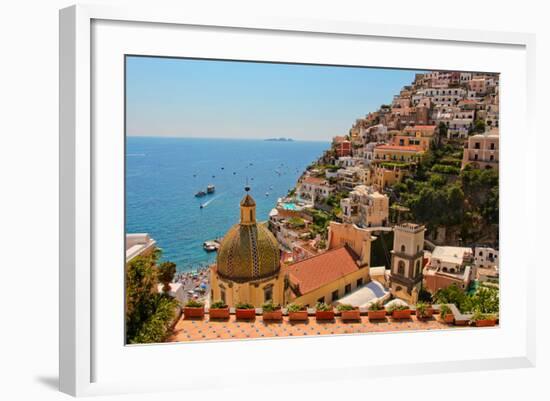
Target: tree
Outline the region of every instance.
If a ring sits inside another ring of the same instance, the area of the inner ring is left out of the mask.
[[[177,301],[167,295],[158,293],[157,288],[159,281],[159,275],[163,276],[162,281],[167,280],[173,268],[175,273],[175,264],[166,261],[157,268],[157,262],[160,252],[155,252],[150,256],[139,256],[129,262],[126,268],[126,337],[127,343],[146,343],[163,341],[168,331],[169,325],[174,318],[177,305]]]
[[[474,132],[479,133],[481,133],[485,132],[486,125],[484,120],[478,119],[477,119],[474,124]]]
[[[158,277],[159,281],[163,284],[163,292],[168,293],[170,290],[170,284],[173,280],[176,272],[176,264],[172,262],[167,261],[160,264],[158,268]]]

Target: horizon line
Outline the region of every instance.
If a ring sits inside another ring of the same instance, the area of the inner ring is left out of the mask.
[[[290,139],[292,140],[287,142],[331,142],[332,138],[330,139],[297,139],[290,137],[268,137],[262,138],[254,137],[256,138],[240,137],[221,137],[209,136],[205,137],[183,136],[161,135],[132,135],[126,134],[125,137],[140,138],[161,138],[184,139],[217,139],[240,140],[257,140],[266,141],[269,139],[276,139],[281,138]]]

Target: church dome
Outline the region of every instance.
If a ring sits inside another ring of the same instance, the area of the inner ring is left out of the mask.
[[[255,200],[247,193],[241,202],[241,221],[229,229],[222,241],[217,256],[217,272],[223,278],[240,282],[251,281],[273,276],[280,271],[280,255],[277,240],[264,224],[258,224],[255,219]]]

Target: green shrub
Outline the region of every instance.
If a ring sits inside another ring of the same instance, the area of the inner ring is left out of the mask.
[[[368,310],[371,311],[377,311],[382,310],[384,309],[383,305],[379,302],[374,302],[370,304]]]
[[[280,309],[280,307],[279,305],[275,305],[272,301],[270,301],[263,304],[262,307],[263,312],[272,312]]]
[[[316,305],[316,310],[319,311],[329,311],[333,310],[332,306],[327,304],[323,302],[318,302]]]
[[[212,303],[210,307],[212,309],[223,309],[227,308],[227,304],[225,302],[221,301],[217,301],[213,303]]]
[[[426,316],[429,305],[427,303],[423,302],[418,302],[416,305],[416,312],[417,316],[422,317]]]
[[[445,318],[445,316],[451,313],[451,310],[449,306],[444,304],[440,306],[440,314],[442,318]]]
[[[195,307],[199,308],[204,306],[204,303],[200,301],[192,299],[185,304],[186,307]]]
[[[357,309],[357,308],[350,304],[341,304],[337,306],[338,311],[349,311]]]
[[[397,303],[394,303],[387,308],[387,311],[391,313],[391,312],[396,311],[404,310],[408,310],[410,308],[406,305],[402,305]]]
[[[302,304],[296,303],[292,303],[287,306],[288,313],[289,312],[295,312],[302,311],[306,309]]]
[[[480,311],[475,311],[472,316],[470,320],[473,322],[476,322],[482,320],[492,320],[496,319],[496,316],[494,314],[484,313]]]
[[[255,309],[253,305],[248,303],[237,303],[235,307],[237,308],[235,309]]]

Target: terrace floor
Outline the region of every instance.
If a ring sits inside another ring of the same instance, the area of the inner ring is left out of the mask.
[[[186,320],[182,318],[177,322],[172,335],[168,341],[173,342],[220,340],[229,340],[253,338],[266,338],[281,337],[327,335],[362,333],[389,332],[423,330],[457,329],[461,327],[444,323],[435,318],[425,321],[418,321],[414,316],[409,319],[401,320],[394,320],[388,316],[385,320],[370,323],[367,316],[362,316],[360,322],[343,322],[338,316],[333,322],[317,322],[314,316],[310,316],[308,322],[289,322],[286,316],[282,322],[265,323],[260,315],[253,321],[236,321],[233,314],[230,319],[226,321],[211,320],[206,315],[203,320]]]

